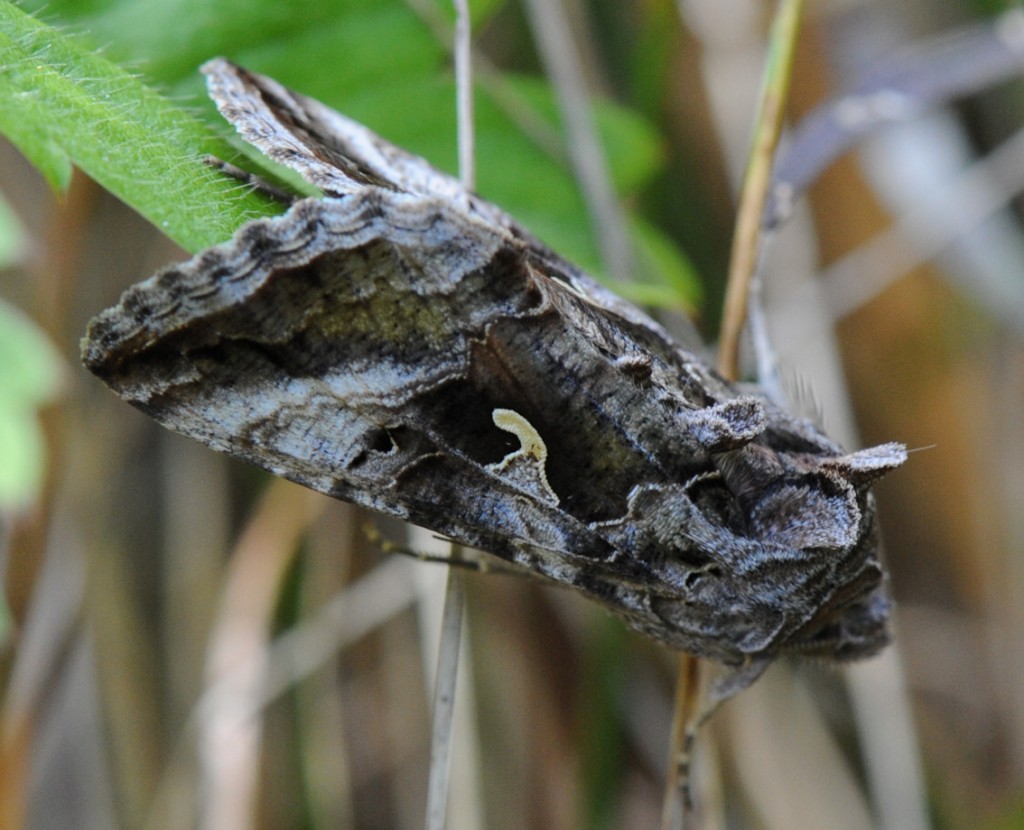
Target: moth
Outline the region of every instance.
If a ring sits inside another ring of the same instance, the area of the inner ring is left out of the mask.
[[[124,399],[172,430],[322,493],[418,524],[597,601],[642,633],[670,646],[729,666],[720,697],[741,690],[781,653],[799,652],[841,661],[869,656],[887,644],[889,609],[870,484],[906,460],[904,446],[893,443],[847,454],[809,422],[787,413],[754,390],[728,383],[651,319],[544,246],[500,209],[464,189],[456,180],[316,101],[218,58],[203,66],[211,97],[244,139],[321,189],[323,197],[296,198],[284,215],[249,222],[227,241],[128,289],[117,304],[91,321],[81,349],[84,364]]]

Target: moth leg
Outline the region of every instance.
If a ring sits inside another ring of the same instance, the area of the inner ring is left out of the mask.
[[[676,763],[678,772],[678,787],[683,817],[682,827],[686,828],[698,826],[694,819],[695,801],[693,796],[692,775],[692,763],[696,740],[701,729],[717,711],[724,701],[716,700],[706,704],[685,726],[682,744]]]
[[[464,568],[479,573],[483,573],[527,577],[531,576],[528,571],[508,564],[496,562],[490,558],[464,558],[439,554],[431,554],[399,545],[383,537],[374,525],[367,523],[363,529],[368,541],[379,548],[381,552],[389,554],[394,553],[411,557],[422,562],[443,564],[448,566]]]
[[[695,805],[692,789],[692,763],[696,741],[701,729],[714,715],[723,704],[753,683],[767,668],[773,662],[771,657],[752,658],[742,665],[730,669],[711,684],[703,704],[685,725],[679,754],[675,760],[678,772],[678,787],[683,817],[682,827],[686,828],[699,826],[694,815]]]
[[[235,179],[244,184],[250,186],[271,199],[288,207],[301,197],[275,185],[263,178],[257,175],[211,155],[207,155],[203,159],[204,163]]]

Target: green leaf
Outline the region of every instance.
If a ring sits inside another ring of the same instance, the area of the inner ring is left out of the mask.
[[[68,15],[83,7],[96,13],[73,18],[93,42],[105,43],[105,54],[130,63],[173,87],[174,95],[201,102],[209,121],[228,131],[206,99],[196,65],[219,53],[334,107],[452,173],[456,166],[454,94],[448,49],[407,3],[394,0],[234,0],[213,4],[198,0],[124,0],[109,2],[64,0],[60,7]],[[204,152],[225,158],[230,151],[188,112],[170,104],[106,59],[99,58],[75,40],[14,10],[7,0],[0,0],[0,31],[14,32],[14,45],[0,51],[0,94],[29,101],[1,125],[36,164],[71,160],[193,252],[228,237],[247,218],[271,211],[256,194],[241,195],[238,186],[198,162]],[[487,90],[498,88],[511,95],[556,137],[561,132],[557,107],[549,86],[536,78],[494,76],[479,81],[476,112],[477,177],[481,194],[499,204],[560,253],[601,277],[601,262],[585,205],[563,154],[546,152]],[[636,192],[660,172],[664,161],[661,141],[646,121],[620,106],[598,101],[594,111],[616,186],[624,195]],[[692,302],[697,284],[683,258],[659,231],[647,226],[636,240],[642,279],[650,281],[652,266],[668,268],[669,287],[660,296]],[[449,16],[447,0],[430,0],[442,23]],[[494,0],[473,7],[478,19],[493,11]],[[18,124],[39,133],[17,137]]]
[[[35,411],[59,393],[64,372],[61,360],[56,350],[42,332],[26,317],[12,307],[0,301],[0,461],[0,511],[14,511],[28,507],[38,494],[45,470],[45,444],[42,430]]]
[[[132,65],[142,65],[150,76],[167,82],[191,75],[196,67],[215,55],[226,54],[234,56],[240,51],[260,43],[289,41],[297,32],[310,31],[330,25],[355,8],[373,6],[376,0],[301,0],[216,0],[133,0],[112,5],[105,13],[78,21],[101,43],[110,43],[109,52],[115,60]],[[331,64],[321,66],[321,71],[329,72],[342,63],[339,54]]]
[[[700,283],[696,269],[683,252],[658,229],[640,217],[634,217],[631,228],[637,262],[636,281],[622,287],[621,294],[634,302],[651,307],[693,312],[699,308],[702,296]],[[656,289],[661,293],[644,295],[641,291]]]
[[[46,462],[45,441],[40,423],[34,413],[18,409],[13,409],[4,403],[0,405],[0,452],[4,460],[0,467],[0,513],[20,512],[30,507],[38,496],[43,482]]]
[[[660,138],[649,123],[632,111],[606,100],[599,99],[592,102],[594,120],[599,133],[614,183],[620,193],[627,193],[644,185],[664,164],[664,152]],[[521,76],[506,76],[505,81],[521,98],[555,129],[559,129],[560,121],[557,101],[549,85],[538,78]]]
[[[85,48],[73,38],[24,14],[7,0],[0,0],[0,98],[0,128],[44,173],[54,186],[67,186],[67,159],[153,222],[162,231],[189,250],[196,251],[227,238],[246,220],[273,211],[266,199],[247,190],[202,162],[205,155],[230,158],[235,152],[186,111],[170,103],[122,69]]]

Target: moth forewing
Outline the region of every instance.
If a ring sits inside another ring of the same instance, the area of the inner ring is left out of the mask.
[[[633,627],[671,646],[739,667],[723,689],[740,689],[779,653],[796,649],[844,660],[870,654],[885,644],[887,609],[869,485],[906,458],[900,444],[846,454],[809,423],[727,383],[639,310],[611,294],[543,246],[499,209],[464,191],[456,181],[322,105],[219,59],[205,66],[214,100],[245,138],[328,193],[328,197],[297,200],[283,216],[249,222],[232,238],[127,290],[118,305],[94,319],[83,342],[83,362],[120,395],[173,430],[320,491],[410,521],[489,552],[599,601]]]

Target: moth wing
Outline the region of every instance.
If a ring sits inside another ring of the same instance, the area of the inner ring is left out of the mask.
[[[701,481],[718,482],[730,471],[710,458],[758,440],[784,451],[837,456],[838,449],[812,429],[729,387],[637,309],[610,294],[520,228],[499,209],[464,191],[456,181],[322,105],[223,61],[206,66],[214,99],[245,138],[325,190],[329,198],[297,201],[285,216],[249,223],[232,239],[127,291],[119,305],[93,321],[84,344],[83,361],[121,395],[174,430],[322,492],[421,524],[590,594],[651,635],[683,648],[722,659],[776,650],[806,616],[788,600],[750,621],[741,644],[722,609],[745,619],[753,604],[715,538],[694,538],[695,504],[655,498]],[[732,495],[723,491],[706,501],[710,516],[732,526]],[[816,609],[835,592],[814,576],[803,605]],[[693,580],[708,586],[707,625],[694,617]],[[756,559],[807,562],[802,551],[772,546]],[[850,569],[874,564],[871,539],[850,553]],[[870,478],[878,463],[855,463],[851,471]],[[630,498],[638,483],[647,483],[651,498]],[[700,568],[704,559],[724,562],[717,570]],[[725,548],[743,553],[744,545],[727,538]],[[549,470],[544,439],[554,443]],[[881,641],[866,636],[860,653]]]
[[[366,127],[313,99],[288,89],[273,79],[247,70],[218,57],[206,63],[201,69],[206,76],[209,93],[221,113],[237,130],[242,138],[279,163],[292,168],[329,195],[344,195],[372,185],[444,199],[462,208],[472,198],[456,179],[438,170],[422,159],[382,139]],[[487,218],[493,222],[502,211],[488,204]]]
[[[241,137],[275,161],[293,169],[328,194],[339,196],[358,192],[365,186],[372,185],[444,200],[454,208],[479,217],[525,243],[548,277],[559,281],[592,304],[613,313],[631,326],[650,349],[663,353],[678,352],[678,344],[658,323],[546,246],[499,207],[466,190],[457,179],[431,165],[428,161],[391,143],[359,123],[316,100],[286,88],[272,78],[249,71],[219,57],[202,66],[210,94],[222,115],[235,127]]]
[[[92,320],[83,343],[83,363],[125,399],[174,431],[324,493],[414,522],[550,575],[575,559],[596,566],[615,552],[599,534],[555,506],[531,477],[504,472],[501,457],[516,448],[490,420],[492,409],[464,387],[477,349],[493,321],[529,312],[538,297],[531,291],[525,260],[505,234],[440,202],[415,195],[368,187],[344,199],[306,199],[295,204],[284,216],[250,222],[231,240],[128,289],[118,305]]]

